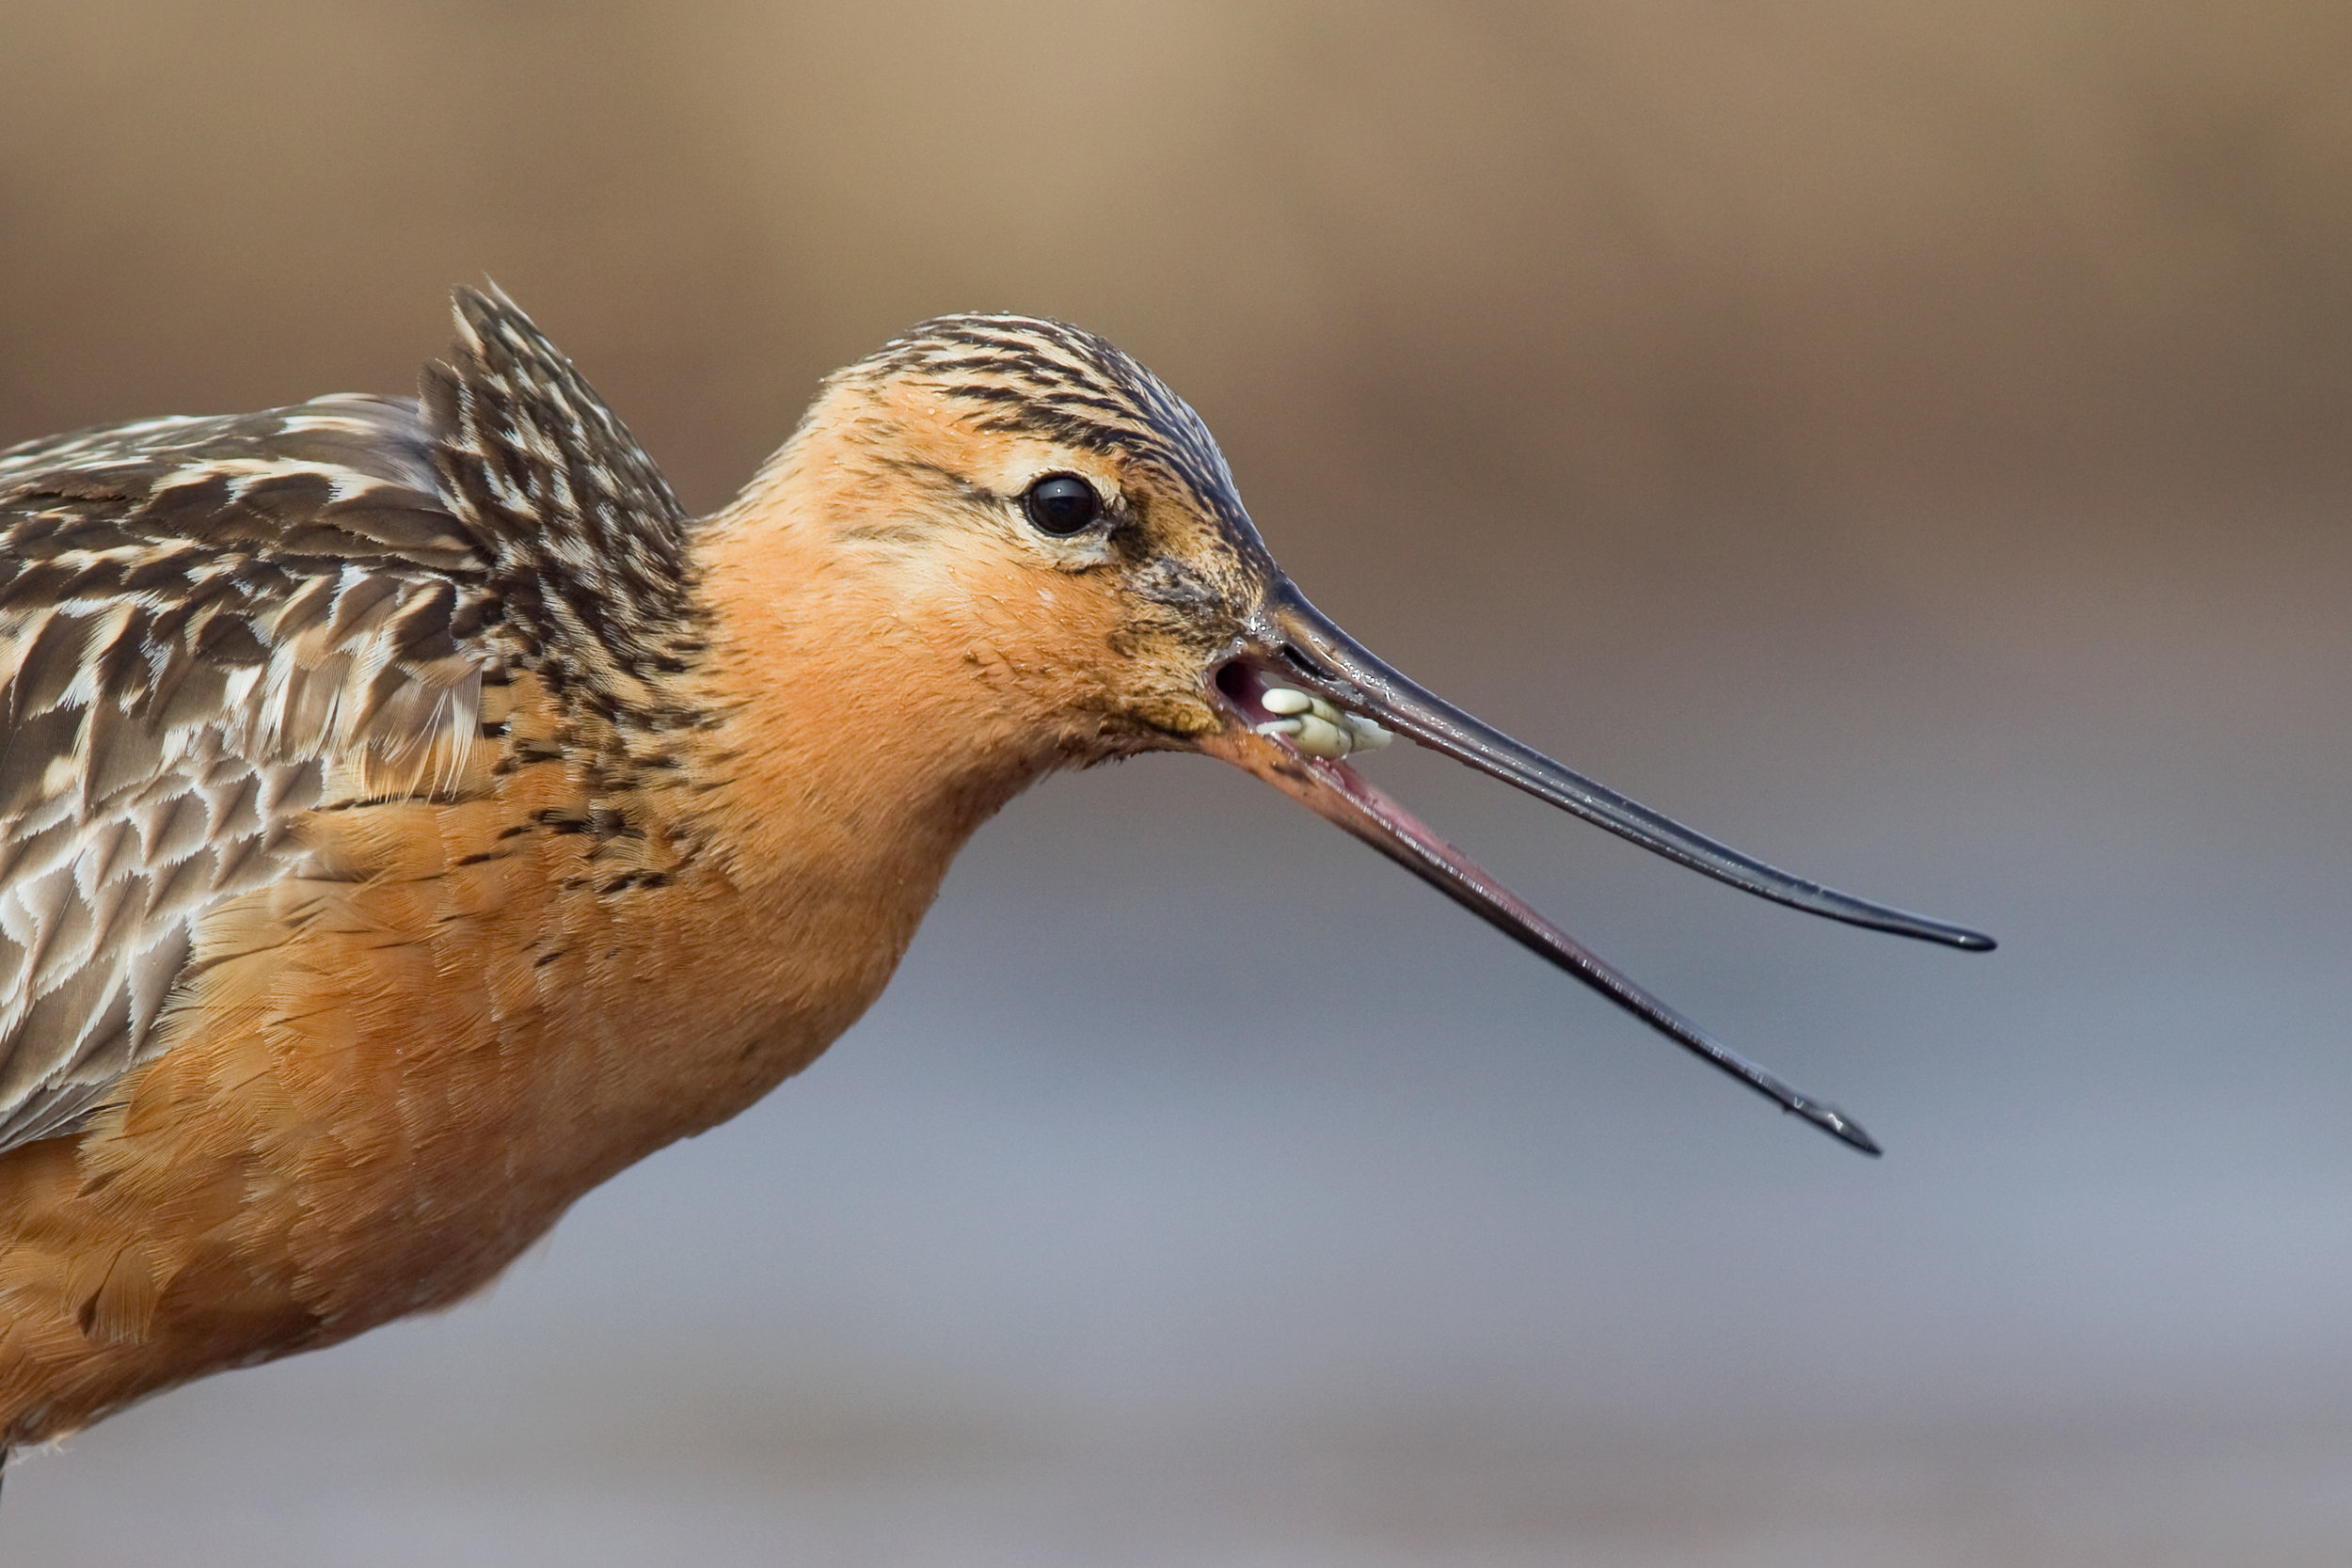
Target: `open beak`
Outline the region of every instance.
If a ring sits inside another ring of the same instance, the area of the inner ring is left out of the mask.
[[[1279,640],[1222,665],[1215,684],[1230,711],[1227,728],[1202,741],[1201,748],[1263,778],[1408,869],[1507,934],[1723,1071],[1866,1154],[1881,1152],[1867,1132],[1836,1108],[1802,1093],[1724,1045],[1573,940],[1340,759],[1349,752],[1398,732],[1656,852],[1753,894],[1832,919],[1972,951],[1990,951],[1994,940],[1975,931],[1870,903],[1785,873],[1723,846],[1568,769],[1444,702],[1388,666],[1325,616],[1284,578],[1270,595],[1268,609]]]

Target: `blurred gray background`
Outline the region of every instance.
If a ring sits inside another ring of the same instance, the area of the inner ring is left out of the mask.
[[[598,1191],[486,1299],[333,1352],[181,1390],[10,1471],[0,1559],[46,1568],[711,1565],[2341,1565],[2352,1543],[2352,9],[2133,0],[874,5],[81,0],[0,7],[0,444],[92,421],[405,388],[447,339],[446,288],[492,274],[572,353],[701,509],[719,504],[791,426],[818,375],[928,313],[977,307],[1062,314],[1120,341],[1204,411],[1272,546],[1327,610],[1439,690],[1645,801],[1807,875],[1993,929],[2003,951],[1977,959],[1812,922],[1692,878],[1428,756],[1386,754],[1377,776],[1549,911],[1735,1042],[1858,1114],[1891,1151],[1874,1165],[1776,1117],[1278,796],[1206,761],[1162,759],[1049,784],[980,834],[883,1003],[822,1062],[754,1112]]]

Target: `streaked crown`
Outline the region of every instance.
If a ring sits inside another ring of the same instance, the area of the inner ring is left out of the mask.
[[[967,405],[971,428],[993,434],[1033,436],[1081,451],[1121,453],[1128,462],[1154,467],[1185,491],[1200,510],[1256,546],[1257,538],[1219,447],[1198,413],[1142,365],[1103,338],[1056,320],[1010,314],[961,314],[938,317],[918,325],[840,374],[844,380],[877,380],[898,375],[921,380],[947,403]]]

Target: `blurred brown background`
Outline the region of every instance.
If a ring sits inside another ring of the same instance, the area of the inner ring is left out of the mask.
[[[1162,372],[1218,430],[1269,543],[1320,602],[1408,670],[1567,761],[1782,864],[1996,931],[1992,958],[1928,952],[1750,904],[1424,757],[1383,757],[1382,776],[1572,928],[1794,1079],[1851,1107],[1892,1151],[1874,1166],[1778,1119],[1274,796],[1205,764],[1163,760],[1045,786],[981,835],[886,1001],[803,1082],[596,1195],[487,1301],[336,1352],[179,1392],[10,1473],[0,1559],[44,1565],[704,1564],[2341,1564],[2352,1540],[2352,9],[2280,0],[1679,4],[863,5],[81,3],[0,7],[0,444],[87,422],[405,388],[445,340],[447,287],[493,275],[567,348],[702,508],[719,503],[789,428],[818,375],[929,313],[978,307],[1057,313],[1104,332]]]

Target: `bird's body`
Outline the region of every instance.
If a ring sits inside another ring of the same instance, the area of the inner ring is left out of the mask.
[[[334,397],[239,420],[152,421],[0,451],[0,1449],[52,1439],[186,1378],[326,1344],[477,1290],[591,1187],[659,1147],[730,1117],[814,1058],[880,994],[961,843],[1042,772],[1152,750],[1203,749],[1250,767],[1369,837],[1354,776],[1311,741],[1309,702],[1265,674],[1295,614],[1200,421],[1137,366],[1086,333],[1024,318],[945,318],[834,378],[793,440],[728,510],[691,524],[626,431],[518,310],[467,294],[454,363],[430,372],[421,402]],[[1391,699],[1328,648],[1296,665],[1343,735]],[[1447,890],[1538,947],[1549,938],[1379,820]]]

